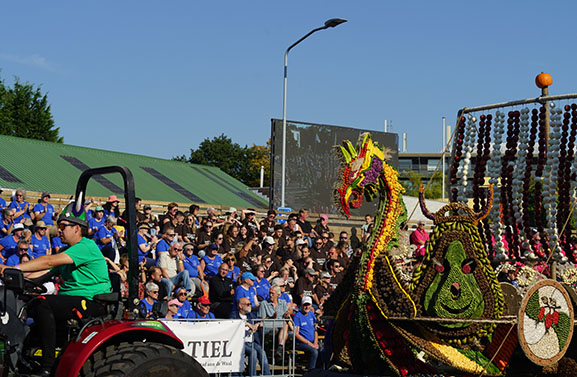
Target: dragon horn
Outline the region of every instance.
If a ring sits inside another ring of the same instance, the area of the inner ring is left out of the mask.
[[[421,209],[422,212],[424,216],[431,220],[434,220],[434,214],[431,214],[426,207],[424,192],[424,188],[422,184],[421,184],[419,188],[419,202]]]
[[[488,188],[489,196],[486,201],[485,205],[481,212],[477,213],[475,213],[475,217],[477,218],[477,222],[482,220],[487,217],[492,207],[493,195],[493,186],[491,183]]]
[[[350,163],[352,160],[351,156],[348,151],[347,148],[343,147],[344,146],[339,146],[343,157],[346,164]]]
[[[340,146],[340,148],[346,163],[349,163],[358,156],[357,152],[355,148],[349,140],[347,140],[343,142],[343,146]]]
[[[344,141],[345,147],[347,147],[350,153],[352,159],[353,159],[357,158],[358,154],[356,149],[353,145],[349,140]]]

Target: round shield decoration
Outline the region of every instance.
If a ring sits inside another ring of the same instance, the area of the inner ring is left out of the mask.
[[[573,333],[574,310],[571,300],[567,292],[561,284],[552,280],[542,280],[532,286],[529,290],[521,303],[518,316],[518,326],[519,342],[526,356],[537,365],[546,366],[555,363],[562,358],[569,346]]]

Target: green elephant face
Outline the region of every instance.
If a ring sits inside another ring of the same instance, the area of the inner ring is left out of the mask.
[[[479,318],[483,314],[485,307],[482,293],[473,273],[477,266],[475,261],[467,257],[463,245],[458,239],[449,243],[445,253],[445,260],[441,261],[435,260],[437,272],[432,283],[425,292],[424,305],[425,312],[431,316],[450,318]],[[440,323],[441,327],[460,328],[470,325],[466,323]]]

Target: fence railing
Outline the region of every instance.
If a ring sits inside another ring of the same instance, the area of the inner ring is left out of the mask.
[[[295,349],[296,342],[293,334],[294,324],[292,319],[255,319],[248,322],[252,323],[261,324],[257,332],[253,333],[253,341],[248,345],[249,355],[243,355],[244,365],[244,372],[238,373],[211,373],[211,376],[222,377],[229,377],[241,375],[257,376],[262,377],[266,376],[291,377],[295,376],[296,366],[296,358],[302,352]],[[213,320],[209,319],[161,319],[162,322],[176,321],[181,322],[217,322],[222,320],[217,319]],[[253,353],[258,354],[257,361],[256,373],[251,373],[249,357]],[[263,365],[268,365],[269,373],[265,374]],[[306,364],[298,365],[304,368]]]

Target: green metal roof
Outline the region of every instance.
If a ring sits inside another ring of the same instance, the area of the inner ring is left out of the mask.
[[[240,207],[268,208],[268,202],[249,190],[247,186],[223,172],[219,168],[161,159],[138,155],[87,148],[8,136],[0,135],[0,186],[4,188],[23,188],[30,191],[47,191],[52,193],[71,194],[75,192],[77,180],[83,169],[114,165],[127,166],[134,174],[136,195],[146,200],[157,201],[173,201],[183,203],[191,203]],[[112,174],[103,176],[98,182],[92,179],[87,188],[87,195],[104,197],[112,194],[123,195],[121,175]]]

